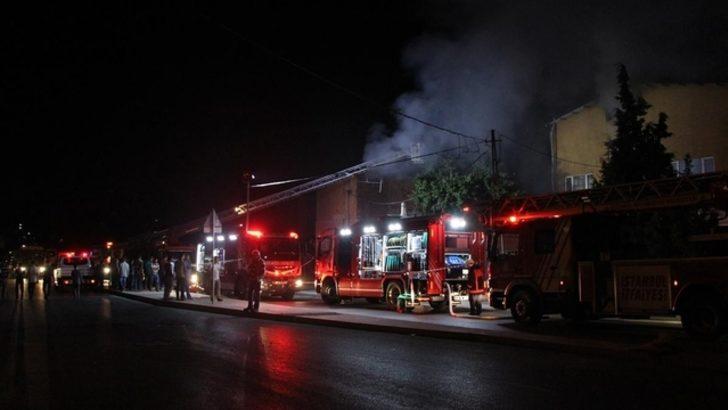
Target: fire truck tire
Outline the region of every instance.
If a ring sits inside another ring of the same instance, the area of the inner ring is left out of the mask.
[[[538,324],[542,318],[542,311],[536,296],[532,291],[523,289],[516,291],[510,304],[512,317],[517,323],[528,324]]]
[[[692,300],[681,312],[681,320],[683,328],[692,336],[701,338],[710,339],[719,337],[726,329],[726,312],[724,307],[717,298],[701,297]]]
[[[394,281],[389,283],[388,283],[386,288],[385,295],[386,302],[388,307],[393,310],[398,310],[398,297],[403,293],[402,286],[399,282]]]
[[[341,301],[337,294],[336,289],[334,284],[331,280],[327,280],[322,284],[321,293],[321,298],[325,303],[330,305],[337,304]]]

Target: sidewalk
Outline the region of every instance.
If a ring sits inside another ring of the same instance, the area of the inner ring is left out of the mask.
[[[462,314],[455,318],[446,313],[436,313],[430,312],[401,314],[387,310],[384,305],[370,305],[365,302],[353,302],[332,306],[325,305],[312,290],[299,293],[293,301],[283,301],[279,299],[263,300],[259,313],[251,314],[242,311],[247,305],[247,301],[227,297],[221,302],[211,302],[209,295],[193,293],[192,301],[162,300],[162,293],[151,291],[123,292],[110,291],[113,294],[161,306],[270,320],[423,336],[479,341],[569,352],[641,357],[659,356],[694,351],[706,352],[706,345],[699,344],[697,351],[693,341],[683,334],[678,321],[674,319],[631,321],[614,319],[574,324],[555,317],[546,319],[537,327],[525,327],[516,325],[506,311],[488,311],[475,318]],[[708,353],[715,349],[724,357],[728,349],[724,340],[707,346]]]

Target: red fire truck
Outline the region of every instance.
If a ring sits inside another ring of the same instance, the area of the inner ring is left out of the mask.
[[[302,268],[302,254],[299,236],[296,232],[290,232],[286,234],[264,234],[260,231],[250,230],[240,244],[240,255],[249,255],[253,249],[259,250],[265,262],[265,271],[261,291],[263,297],[279,296],[287,300],[292,300],[296,292],[303,289]]]
[[[470,294],[483,294],[483,263],[485,259],[485,232],[475,218],[444,215],[437,217],[419,217],[392,219],[373,224],[358,224],[352,227],[341,228],[338,232],[329,229],[318,236],[316,257],[315,287],[325,303],[337,304],[343,299],[364,298],[372,304],[384,300],[391,309],[410,309],[427,302],[434,310],[446,306],[450,297],[457,303]],[[477,307],[482,309],[481,300],[477,298]]]
[[[684,328],[692,334],[715,337],[725,330],[728,316],[728,227],[725,223],[728,198],[728,175],[719,173],[641,182],[566,193],[505,199],[491,216],[493,231],[489,250],[490,274],[489,281],[491,306],[509,310],[517,322],[538,323],[544,313],[559,313],[568,318],[619,316],[680,315]]]

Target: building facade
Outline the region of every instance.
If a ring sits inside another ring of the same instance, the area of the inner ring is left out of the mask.
[[[668,151],[674,154],[673,168],[680,173],[686,173],[685,155],[690,154],[693,173],[702,173],[728,169],[728,86],[721,84],[659,84],[639,87],[635,89],[651,106],[646,116],[646,121],[656,122],[660,111],[668,114],[668,129],[673,136],[663,141]],[[551,122],[550,134],[551,162],[551,187],[553,191],[568,191],[590,188],[599,177],[601,163],[606,153],[605,143],[615,135],[616,131],[611,114],[595,103],[590,103],[565,114]]]

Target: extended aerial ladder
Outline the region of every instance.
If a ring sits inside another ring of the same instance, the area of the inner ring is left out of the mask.
[[[545,217],[558,217],[592,213],[622,212],[686,206],[713,200],[724,201],[728,200],[728,173],[710,173],[621,184],[571,192],[551,193],[543,195],[506,198],[493,208],[493,223],[498,224]]]

